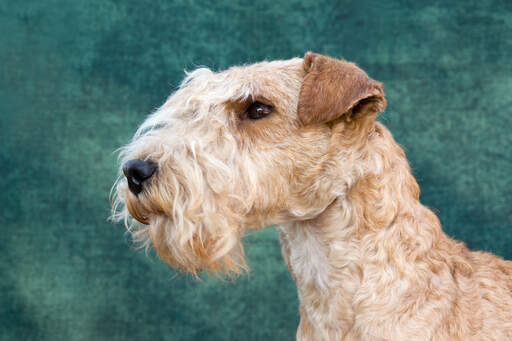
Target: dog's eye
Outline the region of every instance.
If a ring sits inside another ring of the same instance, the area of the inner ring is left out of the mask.
[[[272,106],[267,105],[257,101],[255,102],[254,102],[248,107],[246,111],[246,115],[248,119],[255,120],[263,118],[271,114],[273,110]]]

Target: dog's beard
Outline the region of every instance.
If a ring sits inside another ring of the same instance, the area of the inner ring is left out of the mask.
[[[199,165],[190,163],[183,169],[176,171],[176,164],[172,170],[161,167],[155,177],[149,180],[143,191],[136,196],[129,192],[126,180],[122,179],[118,182],[114,207],[114,218],[125,221],[125,225],[137,244],[145,248],[153,247],[161,259],[171,266],[184,272],[196,274],[203,270],[213,273],[239,273],[246,267],[241,239],[243,235],[243,216],[247,209],[246,202],[228,193],[232,192],[234,184],[226,181],[226,177],[218,170],[213,174],[206,174]],[[218,178],[224,178],[221,183]]]
[[[203,220],[194,222],[184,217],[178,225],[166,216],[160,215],[153,216],[147,229],[147,233],[153,246],[161,259],[173,267],[182,271],[196,274],[203,269],[212,273],[225,272],[239,273],[241,269],[245,267],[242,245],[240,241],[241,231],[237,228],[222,215],[214,212],[203,213]]]

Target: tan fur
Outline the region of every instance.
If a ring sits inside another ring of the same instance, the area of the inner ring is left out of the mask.
[[[297,332],[297,340],[512,340],[512,263],[485,252],[471,252],[462,244],[445,235],[436,216],[419,202],[419,187],[412,175],[403,151],[386,128],[374,119],[386,107],[382,87],[353,64],[308,52],[304,58],[234,67],[218,73],[203,68],[192,72],[163,106],[146,120],[121,154],[121,162],[137,158],[158,163],[158,169],[138,197],[129,191],[125,180],[120,176],[115,186],[114,217],[125,221],[134,238],[146,246],[152,245],[163,260],[172,266],[186,272],[238,273],[245,265],[241,240],[246,230],[278,224],[284,259],[298,287],[301,320]],[[273,114],[259,120],[249,121],[244,113],[249,104],[256,100],[274,107]]]

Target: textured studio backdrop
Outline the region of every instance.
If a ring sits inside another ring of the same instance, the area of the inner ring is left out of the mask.
[[[251,272],[233,281],[213,279],[205,275],[200,282],[167,268],[154,255],[135,250],[122,225],[108,224],[110,188],[117,174],[116,149],[126,143],[147,114],[160,105],[185,76],[182,70],[204,65],[218,70],[236,64],[301,56],[308,50],[356,61],[373,78],[383,82],[389,105],[380,118],[404,147],[422,190],[422,201],[437,211],[447,234],[466,242],[471,249],[485,249],[512,260],[512,11],[512,1],[457,1],[183,1],[146,0],[130,1],[96,0],[87,1],[41,0],[33,1],[4,1],[0,3],[0,180],[1,198],[0,221],[0,340],[293,340],[298,322],[296,288],[282,260],[276,232],[272,227],[246,236],[246,251]]]

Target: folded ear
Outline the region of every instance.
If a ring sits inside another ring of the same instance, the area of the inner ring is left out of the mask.
[[[385,109],[386,103],[381,83],[369,78],[365,72],[352,63],[309,52],[304,55],[303,66],[306,73],[300,92],[298,104],[298,117],[302,124],[323,123],[331,121],[347,114],[353,116],[364,113],[372,113],[377,114]]]

